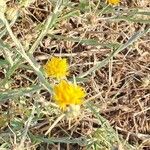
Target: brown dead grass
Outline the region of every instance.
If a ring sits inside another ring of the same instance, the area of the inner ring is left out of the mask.
[[[150,36],[148,34],[141,38],[133,45],[123,51],[110,61],[108,65],[96,71],[90,76],[88,76],[88,80],[85,84],[88,95],[87,98],[93,97],[93,101],[100,109],[100,114],[108,119],[113,128],[123,135],[125,139],[131,143],[143,143],[149,138],[150,130],[150,54]],[[149,26],[141,23],[135,23],[124,21],[115,22],[111,21],[106,21],[99,17],[98,17],[93,13],[86,13],[81,16],[72,18],[63,21],[56,27],[55,34],[70,37],[79,37],[98,40],[102,43],[125,43],[137,30],[146,28]],[[48,36],[46,36],[34,54],[37,61],[42,65],[45,63],[49,56],[54,55],[67,57],[71,66],[71,73],[77,75],[86,71],[99,61],[100,61],[107,57],[112,50],[107,47],[95,46],[88,46],[76,42],[57,40]],[[31,45],[37,35],[38,30],[35,30],[36,25],[44,21],[53,8],[51,6],[48,2],[41,1],[37,1],[26,10],[29,14],[22,12],[22,17],[20,17],[13,27],[13,31],[24,44],[30,42]],[[53,129],[52,134],[53,137],[63,136],[62,128],[70,135],[74,137],[79,137],[82,135],[87,135],[91,133],[93,129],[98,128],[98,124],[88,112],[84,112],[83,116],[76,122],[72,123],[72,127],[68,130],[68,124],[66,124],[62,121]],[[29,72],[23,69],[17,69],[15,75],[12,76],[13,82],[11,88],[28,87],[31,82],[22,75],[29,77],[33,81],[37,79],[33,72]],[[128,1],[123,1],[122,4],[127,8],[136,8],[149,9],[149,2],[145,0],[145,1],[136,0],[132,2]],[[44,133],[47,129],[49,125],[47,120],[47,116],[43,116],[40,123],[30,130],[39,134]],[[50,95],[44,91],[40,94],[46,101],[50,101]],[[6,111],[8,103],[1,105],[2,111]],[[68,147],[73,150],[73,147],[65,146],[60,145],[66,149]],[[12,112],[15,112],[17,108],[13,107]],[[10,102],[9,107],[15,105]],[[48,148],[55,150],[54,146],[53,148]],[[9,37],[6,38],[9,42]],[[149,144],[146,142],[146,147]],[[17,114],[21,114],[18,111]],[[75,149],[80,149],[76,147]]]

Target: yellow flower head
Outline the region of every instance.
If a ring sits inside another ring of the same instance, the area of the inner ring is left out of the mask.
[[[107,0],[108,3],[112,5],[116,5],[119,4],[120,0]]]
[[[69,81],[62,80],[59,84],[54,86],[54,99],[58,105],[59,105],[62,110],[66,110],[67,106],[77,105],[81,105],[83,102],[83,100],[86,94],[82,87],[79,86],[68,82]]]
[[[50,61],[49,59],[45,65],[44,64],[44,69],[46,73],[49,77],[57,78],[58,79],[66,77],[69,73],[68,68],[69,70],[69,66],[66,59],[64,58],[52,57]]]

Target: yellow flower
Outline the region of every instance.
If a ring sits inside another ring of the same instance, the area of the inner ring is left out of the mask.
[[[120,0],[108,0],[106,1],[110,4],[115,5],[119,4]]]
[[[83,100],[86,94],[83,88],[79,86],[68,82],[69,81],[63,80],[59,83],[59,84],[54,86],[54,99],[58,105],[59,105],[62,110],[67,110],[65,109],[69,106],[77,105],[81,105],[83,102]]]
[[[50,61],[49,59],[46,64],[44,66],[44,70],[49,77],[57,78],[58,79],[66,77],[69,73],[68,68],[69,70],[69,66],[66,59],[64,58],[52,57]]]

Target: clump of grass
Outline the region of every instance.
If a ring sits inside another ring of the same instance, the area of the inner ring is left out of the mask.
[[[148,149],[149,145],[149,122],[148,118],[149,114],[149,62],[149,22],[150,13],[147,9],[149,4],[144,0],[144,8],[142,3],[138,1],[133,2],[113,0],[103,1],[87,1],[83,0],[77,1],[62,0],[54,1],[27,0],[11,1],[0,0],[0,5],[0,106],[0,149],[68,149],[91,149],[95,150],[108,149]],[[50,60],[46,63],[49,58],[59,58],[55,60]]]

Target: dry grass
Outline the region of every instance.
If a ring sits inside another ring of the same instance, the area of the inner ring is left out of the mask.
[[[33,150],[37,149],[52,150],[99,150],[112,149],[126,150],[131,149],[146,150],[150,149],[150,50],[150,4],[149,0],[133,0],[132,2],[128,0],[122,0],[120,6],[108,6],[104,1],[94,0],[89,0],[56,1],[45,0],[21,1],[11,1],[7,0],[7,9],[4,17],[0,11],[0,74],[0,149]],[[78,83],[85,87],[87,92],[87,96],[79,117],[71,121],[65,118],[61,118],[58,123],[56,120],[61,116],[61,113],[54,103],[51,96],[51,84],[53,84],[53,80],[46,80],[42,70],[38,68],[46,63],[47,59],[52,56],[57,56],[66,57],[70,65],[71,73],[69,79],[72,80],[74,75]],[[53,126],[53,122],[55,124],[50,133],[45,135],[49,128]]]

